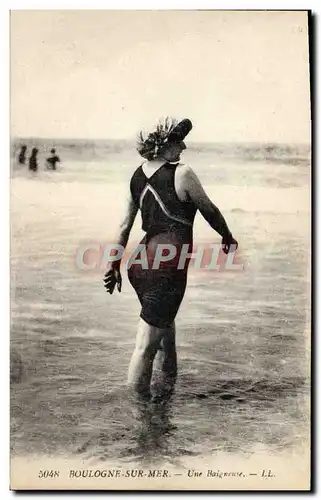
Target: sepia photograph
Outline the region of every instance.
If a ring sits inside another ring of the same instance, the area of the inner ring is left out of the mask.
[[[311,259],[311,113],[310,72],[311,14],[305,10],[11,10],[10,17],[10,490],[310,491]]]

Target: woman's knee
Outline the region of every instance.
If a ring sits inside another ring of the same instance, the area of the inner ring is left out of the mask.
[[[158,328],[144,324],[144,328],[139,329],[136,340],[136,344],[135,349],[141,352],[150,353],[159,348],[162,336],[162,332]]]
[[[154,358],[157,352],[158,347],[156,343],[148,342],[144,343],[141,343],[137,346],[135,348],[135,354],[141,358],[144,359]]]

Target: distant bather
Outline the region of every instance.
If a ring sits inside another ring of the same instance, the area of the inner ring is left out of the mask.
[[[29,159],[29,170],[32,171],[36,172],[38,169],[38,164],[37,159],[38,149],[33,147],[31,155]]]
[[[56,151],[53,147],[53,149],[51,149],[51,155],[50,157],[46,159],[47,167],[49,169],[56,170],[56,163],[59,162],[60,162],[60,158],[56,155]]]
[[[19,164],[23,164],[24,165],[26,161],[26,155],[27,147],[26,145],[22,145],[21,148],[18,158],[18,160]]]

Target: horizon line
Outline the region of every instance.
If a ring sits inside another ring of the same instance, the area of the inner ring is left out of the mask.
[[[78,137],[60,137],[38,136],[10,136],[10,141],[15,140],[32,140],[37,139],[37,140],[60,141],[125,141],[135,143],[135,139],[128,137],[121,138],[101,137],[92,138]],[[311,141],[290,141],[264,140],[260,141],[256,140],[241,141],[233,140],[220,141],[202,140],[190,141],[189,142],[190,145],[203,143],[206,144],[272,144],[287,145],[291,144],[300,145],[311,146]]]

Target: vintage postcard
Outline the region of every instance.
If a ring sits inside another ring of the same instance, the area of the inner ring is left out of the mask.
[[[310,395],[311,137],[309,54],[309,16],[307,11],[15,10],[10,15],[11,127],[11,365],[11,490],[310,490]]]

